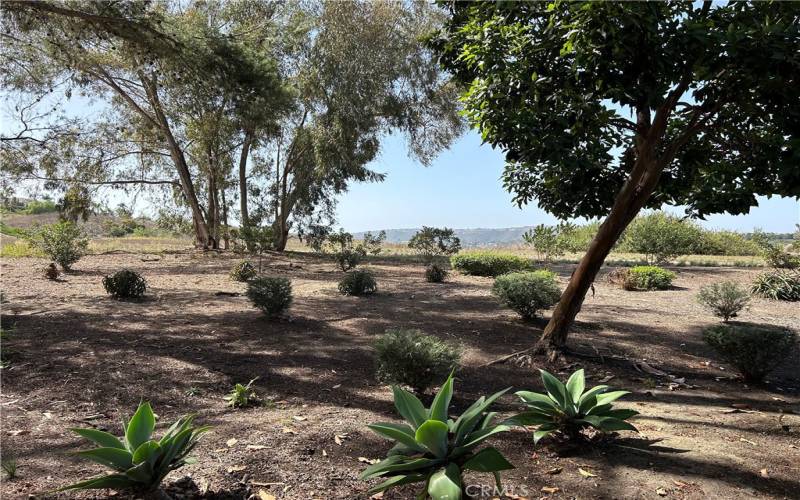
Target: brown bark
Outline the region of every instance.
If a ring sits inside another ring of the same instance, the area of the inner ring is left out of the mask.
[[[223,235],[224,248],[226,251],[229,247],[229,239],[230,241],[229,233],[228,210],[226,198],[225,193],[225,189],[224,184],[220,191],[221,198],[222,216],[222,224],[224,228],[222,235]]]
[[[246,130],[239,161],[239,187],[240,201],[241,223],[243,228],[249,226],[248,196],[247,187],[247,165],[249,153],[253,140],[253,132],[250,130]]]

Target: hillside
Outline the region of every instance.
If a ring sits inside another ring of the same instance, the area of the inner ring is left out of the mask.
[[[522,234],[533,226],[522,226],[524,227],[500,228],[479,228],[455,229],[455,233],[460,239],[463,247],[500,246],[522,242]],[[409,228],[407,229],[386,229],[387,242],[392,243],[404,243],[410,240],[414,233],[418,232],[418,228]],[[361,238],[365,232],[354,233],[354,237]],[[372,231],[373,235],[381,230]]]

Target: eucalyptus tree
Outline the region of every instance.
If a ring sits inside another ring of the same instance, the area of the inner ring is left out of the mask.
[[[462,83],[465,114],[487,142],[505,152],[507,162],[502,181],[520,205],[536,200],[539,206],[560,217],[606,217],[589,248],[578,265],[536,348],[554,353],[565,345],[567,334],[600,267],[620,235],[643,207],[657,208],[664,204],[685,205],[689,216],[700,217],[722,211],[741,215],[757,204],[757,195],[800,197],[800,8],[794,3],[766,2],[713,4],[709,2],[554,2],[447,2],[448,22],[431,41],[443,65]]]

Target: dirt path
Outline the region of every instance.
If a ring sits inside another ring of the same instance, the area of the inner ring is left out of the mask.
[[[374,420],[396,420],[388,388],[375,382],[371,343],[389,326],[413,327],[464,345],[464,369],[458,373],[454,413],[479,396],[509,386],[542,390],[533,367],[508,363],[481,368],[487,361],[529,346],[542,327],[523,323],[490,296],[491,279],[456,276],[443,285],[424,283],[422,266],[388,261],[371,262],[379,283],[379,294],[368,298],[342,297],[335,288],[341,273],[330,263],[305,255],[268,258],[268,273],[292,278],[295,296],[290,318],[270,322],[242,296],[217,296],[216,292],[244,292],[244,285],[228,280],[234,257],[181,254],[160,257],[127,254],[85,257],[62,282],[48,282],[39,271],[46,262],[33,259],[3,259],[3,291],[11,301],[2,308],[5,320],[16,324],[3,348],[12,365],[2,371],[2,451],[17,458],[19,478],[2,482],[2,498],[21,498],[68,484],[102,471],[66,454],[84,445],[67,428],[91,425],[119,433],[119,420],[142,400],[150,400],[164,423],[190,411],[199,413],[198,421],[216,427],[195,452],[199,462],[169,476],[168,481],[197,488],[187,497],[244,498],[260,488],[280,498],[363,498],[370,485],[356,478],[365,465],[359,458],[381,458],[390,446],[363,427]],[[503,477],[507,491],[526,498],[800,498],[800,355],[795,351],[764,388],[744,387],[701,340],[701,329],[715,321],[693,299],[700,285],[724,278],[747,283],[758,270],[678,268],[677,289],[660,292],[625,292],[598,281],[596,297],[587,299],[571,348],[595,357],[577,356],[548,369],[565,374],[578,367],[616,387],[634,392],[620,402],[643,413],[635,422],[641,434],[626,433],[611,445],[590,450],[556,451],[545,445],[535,449],[523,430],[502,435],[495,443],[517,468]],[[102,290],[101,276],[125,266],[142,272],[149,282],[148,300],[138,303],[111,301]],[[797,304],[757,300],[741,319],[800,328]],[[221,398],[235,384],[258,376],[257,391],[269,403],[263,407],[233,411]],[[619,357],[641,362],[682,379],[693,388],[669,385],[669,380],[641,372]],[[498,410],[511,412],[519,407],[512,396],[503,398]],[[469,483],[490,485],[487,475],[469,476]],[[384,498],[408,498],[413,490],[384,494]],[[106,498],[105,492],[72,496]],[[559,488],[554,494],[542,493],[542,487]],[[571,269],[558,269],[564,281]]]

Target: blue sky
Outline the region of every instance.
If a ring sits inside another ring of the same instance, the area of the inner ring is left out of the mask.
[[[382,156],[371,165],[374,170],[389,174],[384,182],[353,185],[349,191],[339,197],[338,223],[347,230],[353,232],[369,230],[419,227],[423,225],[459,228],[479,228],[511,227],[554,223],[558,220],[532,204],[521,209],[511,202],[511,195],[504,190],[499,179],[504,165],[503,154],[482,143],[476,132],[469,132],[447,151],[443,152],[428,168],[407,157],[405,144],[401,137],[392,136],[385,141]],[[752,209],[748,215],[734,216],[726,214],[715,215],[700,223],[707,228],[749,231],[757,227],[772,232],[792,232],[796,223],[800,222],[800,202],[793,199],[774,197],[769,199],[759,198],[759,206]],[[664,207],[669,210],[682,215],[683,210]]]

